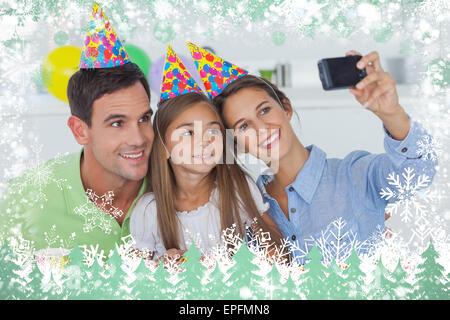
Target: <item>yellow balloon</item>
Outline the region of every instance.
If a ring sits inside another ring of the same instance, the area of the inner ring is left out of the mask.
[[[78,69],[81,53],[81,48],[74,46],[62,46],[50,52],[43,62],[42,65],[42,76],[44,84],[48,91],[57,98],[68,103],[67,92],[67,86],[70,78]]]

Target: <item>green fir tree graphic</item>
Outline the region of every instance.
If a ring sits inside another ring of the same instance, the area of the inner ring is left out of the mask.
[[[428,247],[421,255],[423,262],[416,267],[421,271],[416,274],[415,291],[415,295],[417,299],[449,299],[448,284],[448,279],[446,279],[444,272],[444,267],[437,262],[439,255],[435,249],[431,239]]]

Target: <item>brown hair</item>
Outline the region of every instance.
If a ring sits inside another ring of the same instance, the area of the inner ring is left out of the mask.
[[[248,74],[236,80],[225,87],[223,91],[212,100],[214,104],[218,110],[220,115],[223,116],[223,109],[226,99],[241,90],[245,88],[252,88],[266,92],[270,97],[279,102],[282,108],[286,111],[285,101],[289,101],[286,95],[275,85],[269,81],[263,78]]]
[[[153,125],[156,136],[154,141],[150,158],[151,176],[150,176],[157,208],[157,217],[160,235],[166,248],[179,248],[179,222],[177,218],[173,191],[176,187],[174,174],[167,156],[164,139],[169,125],[179,114],[198,103],[203,103],[209,106],[217,115],[223,136],[225,138],[225,129],[215,108],[211,102],[205,95],[197,93],[188,93],[159,103],[154,119]],[[219,193],[219,206],[221,226],[221,231],[236,225],[235,231],[240,238],[245,234],[239,212],[241,207],[251,219],[257,218],[256,226],[264,231],[272,233],[270,238],[280,242],[279,236],[276,232],[272,232],[265,222],[261,218],[253,199],[246,178],[246,173],[235,163],[226,163],[218,164],[211,173],[216,182]],[[226,155],[226,143],[224,143],[223,155]]]
[[[137,81],[141,82],[147,94],[150,102],[150,88],[144,74],[138,66],[134,63],[130,62],[125,65],[109,68],[81,69],[72,75],[68,83],[67,92],[71,114],[83,120],[89,126],[91,126],[92,107],[95,100],[99,99],[105,94],[112,93],[121,89],[134,85]]]

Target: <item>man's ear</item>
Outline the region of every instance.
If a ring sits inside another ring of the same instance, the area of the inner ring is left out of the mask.
[[[289,120],[293,119],[292,118],[293,112],[293,108],[289,99],[288,98],[284,98],[282,101],[283,105],[283,108]]]
[[[78,144],[83,145],[87,145],[89,141],[88,128],[89,128],[87,124],[82,120],[76,116],[71,115],[73,116],[70,116],[67,123],[74,136],[74,137]]]

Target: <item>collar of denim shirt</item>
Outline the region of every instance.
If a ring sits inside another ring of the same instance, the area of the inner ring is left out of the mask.
[[[305,148],[310,151],[310,155],[293,182],[285,188],[286,192],[288,193],[290,187],[293,187],[295,192],[306,202],[310,205],[322,177],[326,162],[326,153],[318,147],[314,145],[310,145]],[[274,176],[270,169],[266,169],[257,179],[257,184],[264,197],[270,199],[274,199],[266,192],[265,186],[267,185],[273,180]]]

